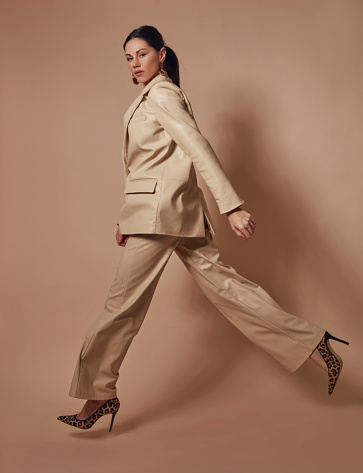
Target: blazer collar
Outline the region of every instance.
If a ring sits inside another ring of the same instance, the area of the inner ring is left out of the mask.
[[[123,149],[124,159],[127,159],[127,141],[128,133],[127,135],[128,125],[130,120],[133,114],[145,95],[151,88],[154,85],[159,82],[164,81],[172,82],[172,79],[167,75],[159,74],[155,77],[146,85],[127,110],[124,116],[124,135],[123,137],[124,147]]]
[[[160,74],[159,74],[151,80],[143,89],[141,92],[127,110],[124,117],[124,120],[125,130],[127,127],[130,119],[139,104],[142,100],[145,94],[150,90],[152,86],[159,82],[163,81],[167,81],[172,82],[171,78],[166,74],[165,76]]]
[[[149,91],[152,86],[158,82],[163,81],[167,81],[172,82],[171,78],[166,73],[165,75],[159,74],[150,81],[143,89],[140,95],[144,95]]]

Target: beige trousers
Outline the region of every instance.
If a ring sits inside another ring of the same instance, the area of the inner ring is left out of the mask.
[[[177,254],[203,292],[220,311],[231,322],[252,342],[266,351],[291,372],[295,371],[311,354],[323,336],[325,330],[307,321],[286,312],[259,286],[238,274],[233,267],[226,265],[221,261],[218,250],[208,229],[204,238],[192,238],[153,234],[131,235],[122,253],[113,282],[108,293],[103,311],[89,328],[79,355],[69,393],[73,397],[85,399],[109,399],[117,396],[116,384],[121,364],[133,339],[141,327],[160,277],[173,251]]]

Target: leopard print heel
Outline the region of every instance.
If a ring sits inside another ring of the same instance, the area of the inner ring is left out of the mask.
[[[345,344],[349,345],[349,343],[333,336],[326,331],[324,335],[317,347],[318,350],[325,362],[328,368],[329,383],[328,386],[328,394],[331,395],[335,387],[340,374],[342,370],[343,363],[341,357],[331,349],[329,339],[335,340]]]
[[[77,414],[58,416],[57,419],[69,425],[82,429],[88,429],[92,427],[98,419],[105,415],[112,414],[112,417],[110,425],[109,432],[111,432],[114,420],[114,418],[118,411],[120,406],[120,401],[116,396],[115,398],[107,400],[104,404],[99,407],[91,416],[83,420],[77,419]]]

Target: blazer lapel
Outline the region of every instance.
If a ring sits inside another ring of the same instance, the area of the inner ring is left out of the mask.
[[[153,85],[160,81],[168,81],[173,82],[168,75],[164,75],[158,74],[155,78],[150,81],[143,89],[141,93],[135,99],[127,110],[124,116],[124,123],[123,144],[124,142],[123,151],[123,158],[125,166],[127,167],[127,161],[128,139],[128,126],[131,119],[135,111],[141,102],[144,96],[150,89]]]

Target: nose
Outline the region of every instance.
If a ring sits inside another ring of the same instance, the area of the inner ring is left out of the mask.
[[[133,62],[133,68],[136,69],[134,68],[139,67],[139,61],[135,58]]]

